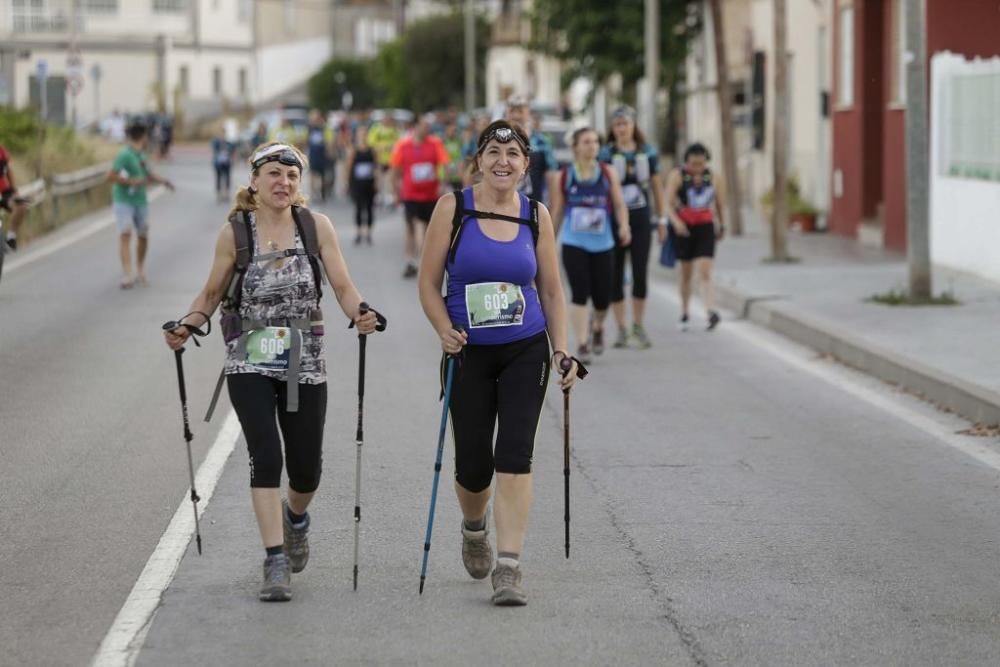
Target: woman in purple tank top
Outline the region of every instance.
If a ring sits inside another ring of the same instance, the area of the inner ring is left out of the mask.
[[[498,120],[487,127],[479,137],[473,166],[482,176],[481,182],[461,192],[461,202],[450,193],[438,200],[427,231],[419,277],[420,298],[424,311],[441,340],[443,353],[462,356],[453,380],[450,409],[455,445],[456,491],[463,515],[463,562],[471,577],[481,579],[492,573],[495,605],[524,605],[528,599],[521,585],[520,557],[532,498],[531,465],[534,441],[551,367],[570,357],[567,350],[566,314],[551,216],[540,202],[536,208],[516,190],[528,167],[528,139],[520,127]],[[496,497],[497,557],[495,565],[489,538],[489,504],[494,471],[498,480]],[[561,388],[569,391],[576,379],[576,361],[565,376],[557,375]],[[448,275],[446,296],[441,296],[445,271]],[[549,356],[549,340],[556,352]]]

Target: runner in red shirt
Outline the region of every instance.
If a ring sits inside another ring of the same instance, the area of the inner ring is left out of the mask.
[[[0,242],[6,242],[12,250],[16,250],[17,245],[16,234],[26,213],[27,209],[25,200],[16,196],[17,191],[10,165],[10,156],[4,147],[0,144],[0,207],[11,212],[10,225],[6,239],[0,239]]]
[[[417,275],[416,260],[420,253],[424,233],[438,198],[441,194],[441,176],[443,169],[450,161],[450,157],[442,141],[430,133],[430,124],[433,118],[429,113],[419,118],[413,132],[397,141],[390,159],[396,191],[404,206],[404,215],[407,236],[406,241],[407,266],[402,277],[411,278]]]

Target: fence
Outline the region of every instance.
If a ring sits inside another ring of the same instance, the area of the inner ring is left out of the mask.
[[[83,193],[89,201],[93,188],[106,182],[108,173],[111,167],[110,161],[93,165],[75,172],[63,174],[57,174],[52,177],[50,191],[52,196],[53,214],[58,220],[60,211],[60,199],[76,194]]]
[[[969,60],[957,55],[945,52],[934,55],[931,65],[931,165],[930,171],[931,199],[931,252],[933,261],[1000,281],[1000,265],[990,249],[1000,247],[1000,226],[996,225],[1000,202],[1000,58]]]

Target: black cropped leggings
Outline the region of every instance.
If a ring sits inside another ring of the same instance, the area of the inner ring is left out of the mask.
[[[546,332],[527,339],[501,345],[467,345],[460,366],[456,363],[451,394],[450,410],[455,446],[456,481],[465,489],[475,494],[489,487],[494,473],[526,474],[530,472],[536,431],[549,378],[549,346]]]
[[[290,488],[300,493],[313,493],[319,486],[322,464],[322,444],[327,402],[327,387],[325,383],[314,385],[299,384],[299,410],[293,413],[286,412],[287,384],[254,372],[227,375],[227,381],[230,399],[240,421],[249,448],[251,488],[279,488],[283,463],[282,450],[282,438]]]
[[[631,235],[631,242],[629,246],[623,247],[617,244],[614,251],[615,257],[611,301],[619,302],[624,300],[624,277],[626,253],[631,264],[632,274],[632,297],[639,299],[645,299],[648,291],[648,264],[650,252],[652,231],[650,219],[650,210],[648,206],[640,209],[630,209],[629,214],[629,220]]]
[[[614,249],[593,253],[575,246],[562,244],[562,257],[571,292],[571,302],[575,305],[585,306],[590,298],[596,310],[602,311],[607,309],[611,300],[612,286],[612,276],[614,268]]]

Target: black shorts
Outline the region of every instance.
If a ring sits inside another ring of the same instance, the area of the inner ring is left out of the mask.
[[[698,258],[713,258],[716,240],[715,224],[701,223],[703,224],[687,225],[690,235],[686,237],[674,234],[676,256],[679,261],[691,261]]]
[[[6,209],[8,211],[12,211],[11,202],[15,200],[14,190],[8,189],[0,192],[0,208]]]
[[[588,299],[592,300],[595,309],[601,311],[606,310],[610,303],[612,293],[615,249],[594,253],[589,252],[579,247],[563,244],[562,249],[562,256],[571,292],[571,302],[575,305],[586,306]]]
[[[404,201],[404,213],[407,224],[410,225],[415,221],[419,221],[425,224],[429,223],[431,216],[436,205],[436,201]]]
[[[455,446],[455,472],[457,482],[465,489],[475,494],[489,487],[494,473],[530,474],[537,428],[549,379],[549,347],[547,334],[543,332],[526,339],[499,345],[466,345],[460,364],[456,362],[450,401],[450,413]]]

